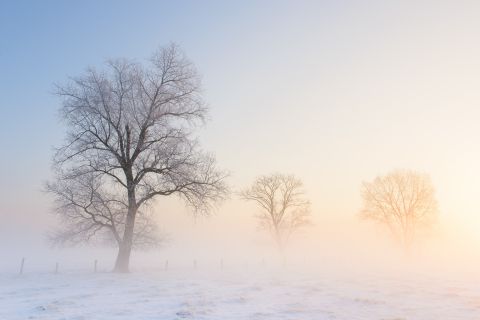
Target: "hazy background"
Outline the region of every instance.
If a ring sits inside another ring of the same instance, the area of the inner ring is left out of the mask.
[[[292,245],[296,255],[324,261],[337,261],[348,267],[354,261],[388,262],[399,255],[388,236],[356,217],[361,206],[360,183],[399,167],[429,172],[436,187],[440,210],[439,220],[429,236],[418,248],[419,259],[440,270],[455,266],[475,268],[480,261],[480,152],[478,147],[480,110],[480,44],[480,4],[476,1],[297,1],[178,1],[113,1],[16,1],[0,3],[0,269],[16,268],[22,255],[42,266],[57,260],[90,264],[90,259],[101,256],[108,268],[116,252],[112,249],[101,251],[87,247],[73,250],[49,250],[44,235],[54,222],[49,198],[41,192],[42,182],[50,178],[50,161],[54,146],[62,142],[64,131],[57,114],[59,100],[52,94],[54,85],[81,73],[88,66],[100,66],[109,57],[126,57],[144,61],[158,46],[174,41],[181,45],[203,76],[205,97],[210,106],[210,122],[199,131],[204,148],[215,153],[220,167],[231,170],[230,184],[236,190],[250,184],[257,175],[272,172],[293,173],[303,180],[312,203],[314,225],[303,232]],[[268,237],[256,229],[255,207],[239,201],[235,195],[209,218],[193,220],[186,209],[176,199],[158,199],[156,209],[161,228],[169,235],[171,241],[163,248],[150,254],[157,259],[215,261],[223,257],[227,260],[259,261],[269,254],[271,247]]]

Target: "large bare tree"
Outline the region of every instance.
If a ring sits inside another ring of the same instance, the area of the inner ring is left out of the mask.
[[[437,204],[434,189],[429,176],[414,171],[404,170],[396,170],[384,176],[380,176],[371,182],[364,182],[362,188],[362,194],[364,205],[360,214],[362,218],[369,219],[380,223],[386,226],[394,237],[401,243],[407,252],[410,250],[413,243],[420,230],[430,225],[433,221],[437,213]]]
[[[301,180],[292,175],[274,174],[257,177],[252,186],[239,193],[242,199],[256,203],[260,210],[259,214],[256,216],[259,221],[260,227],[269,231],[274,238],[280,249],[283,249],[291,235],[300,228],[310,224],[310,203],[306,197],[303,188],[303,184]]]
[[[59,233],[60,238],[71,236],[76,239],[87,239],[94,236],[100,229],[109,230],[118,243],[119,249],[114,270],[120,272],[128,272],[131,251],[136,237],[141,243],[142,229],[137,223],[144,224],[143,235],[151,232],[143,208],[160,196],[178,195],[198,213],[207,213],[214,202],[223,198],[227,190],[224,181],[225,173],[216,169],[215,161],[212,156],[201,151],[193,136],[194,129],[204,121],[207,111],[201,95],[199,77],[193,65],[175,44],[157,50],[146,66],[130,60],[122,59],[108,61],[104,70],[89,69],[81,76],[72,79],[66,85],[58,86],[58,95],[63,98],[61,114],[68,128],[66,143],[58,149],[54,157],[56,180],[47,187],[56,197],[59,209],[71,230]]]

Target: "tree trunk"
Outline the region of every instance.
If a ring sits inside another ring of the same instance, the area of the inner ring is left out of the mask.
[[[126,223],[123,241],[120,243],[117,257],[114,269],[114,272],[126,273],[129,272],[129,264],[132,246],[133,240],[133,233],[135,217],[135,214],[131,214],[129,212]]]
[[[126,219],[124,234],[123,239],[119,245],[119,249],[114,269],[114,272],[125,273],[129,273],[129,264],[133,241],[133,237],[135,221],[137,210],[136,202],[135,193],[133,188],[129,188],[128,197],[129,204],[128,213]]]
[[[129,264],[131,249],[131,245],[126,244],[122,243],[119,247],[118,255],[117,256],[114,269],[113,271],[119,273],[128,273],[129,271]]]
[[[129,257],[130,253],[126,250],[126,246],[122,243],[119,247],[119,249],[116,260],[115,265],[113,272],[124,273],[128,273],[129,271]]]

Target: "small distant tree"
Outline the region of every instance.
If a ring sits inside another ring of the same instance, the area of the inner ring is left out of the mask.
[[[284,248],[292,234],[310,223],[310,203],[305,194],[301,180],[292,175],[273,174],[258,177],[254,182],[251,187],[244,190],[240,193],[242,199],[253,202],[259,207],[260,211],[256,217],[258,219],[260,227],[270,232],[280,249]]]
[[[55,180],[46,187],[55,196],[65,229],[57,234],[58,241],[74,241],[88,240],[106,231],[115,238],[119,249],[114,270],[120,272],[128,272],[132,245],[150,242],[153,229],[145,208],[159,197],[177,195],[199,213],[207,213],[214,202],[223,198],[227,191],[224,181],[225,173],[217,169],[213,156],[201,151],[193,134],[196,127],[204,122],[207,110],[202,98],[199,76],[193,65],[175,44],[157,50],[147,65],[130,60],[122,59],[108,61],[104,70],[89,69],[81,76],[72,79],[66,84],[58,87],[58,94],[62,99],[61,115],[67,126],[67,140],[57,151],[54,158]]]
[[[394,237],[400,242],[407,252],[410,251],[411,247],[419,233],[422,229],[431,225],[437,213],[437,204],[434,189],[429,176],[414,171],[404,170],[398,170],[383,176],[378,177],[371,182],[364,182],[362,186],[362,196],[364,204],[360,214],[362,218],[375,221],[386,226]]]

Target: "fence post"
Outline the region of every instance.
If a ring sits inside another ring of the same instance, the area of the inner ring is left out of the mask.
[[[22,257],[20,269],[19,273],[20,275],[23,274],[24,265],[25,259],[26,258]]]
[[[56,263],[55,270],[55,274],[58,274],[59,267],[59,263],[57,261]]]
[[[96,258],[94,261],[94,273],[97,273],[97,262],[98,262]]]
[[[168,270],[169,262],[167,259],[165,262],[165,271]]]

